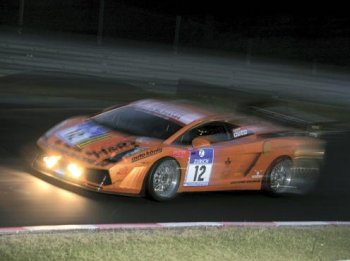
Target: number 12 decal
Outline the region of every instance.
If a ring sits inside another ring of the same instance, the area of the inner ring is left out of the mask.
[[[214,157],[214,149],[210,149],[206,148],[207,149],[193,150],[191,152],[185,179],[184,186],[206,186],[209,184],[211,173]]]
[[[204,173],[205,175],[206,167],[205,165],[200,166],[199,168],[198,164],[196,167],[195,165],[195,173],[193,181],[195,182],[196,181],[203,181],[204,179],[202,177]],[[201,171],[198,177],[198,178],[197,180],[198,168]]]

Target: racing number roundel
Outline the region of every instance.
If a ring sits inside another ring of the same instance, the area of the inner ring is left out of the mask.
[[[204,148],[197,150],[191,150],[190,157],[186,174],[184,186],[206,186],[209,184],[212,168],[214,157],[214,149],[208,148]]]

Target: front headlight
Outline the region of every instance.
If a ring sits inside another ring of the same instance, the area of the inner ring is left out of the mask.
[[[69,173],[70,173],[73,178],[78,179],[80,178],[83,173],[83,168],[78,165],[74,163],[71,163],[67,165],[67,169]]]
[[[61,156],[47,156],[43,157],[43,160],[45,164],[48,169],[51,169],[56,166],[59,161],[61,158]]]

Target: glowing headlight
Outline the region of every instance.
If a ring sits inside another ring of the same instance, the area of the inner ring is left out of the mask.
[[[78,179],[80,178],[83,173],[83,168],[74,163],[70,163],[67,167],[67,169],[72,176],[73,178]]]
[[[50,169],[54,167],[58,162],[61,158],[61,156],[46,156],[42,158],[45,163],[46,167]]]

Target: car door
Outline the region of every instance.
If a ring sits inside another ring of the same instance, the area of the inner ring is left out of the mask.
[[[233,187],[241,181],[246,180],[247,173],[258,156],[260,152],[260,145],[251,142],[246,146],[247,141],[243,138],[248,138],[252,133],[248,131],[242,130],[231,124],[224,122],[211,122],[194,127],[178,138],[177,143],[183,145],[187,145],[190,151],[190,155],[183,186],[190,188],[200,187],[202,191],[206,186],[208,190],[223,189]],[[191,147],[192,141],[198,137],[209,137],[211,144],[208,146],[196,148]]]
[[[221,143],[213,144],[212,146],[216,154],[215,163],[216,167],[215,168],[216,174],[213,176],[211,184],[213,186],[219,186],[223,188],[232,188],[247,187],[247,184],[260,181],[257,179],[252,179],[250,174],[261,155],[263,146],[262,141],[256,139],[255,135],[249,136],[245,136],[233,138],[232,140]],[[260,178],[262,177],[262,172]]]
[[[231,131],[230,131],[234,126],[226,122],[215,121],[203,124],[202,124],[193,128],[185,133],[176,140],[175,143],[187,146],[190,151],[186,173],[183,186],[190,188],[194,188],[198,187],[202,189],[199,190],[205,190],[205,187],[215,186],[224,183],[220,180],[221,174],[224,170],[224,165],[220,163],[224,157],[221,155],[225,154],[225,142],[232,140],[233,135]],[[209,137],[212,142],[209,146],[194,148],[192,145],[192,141],[199,137]]]

